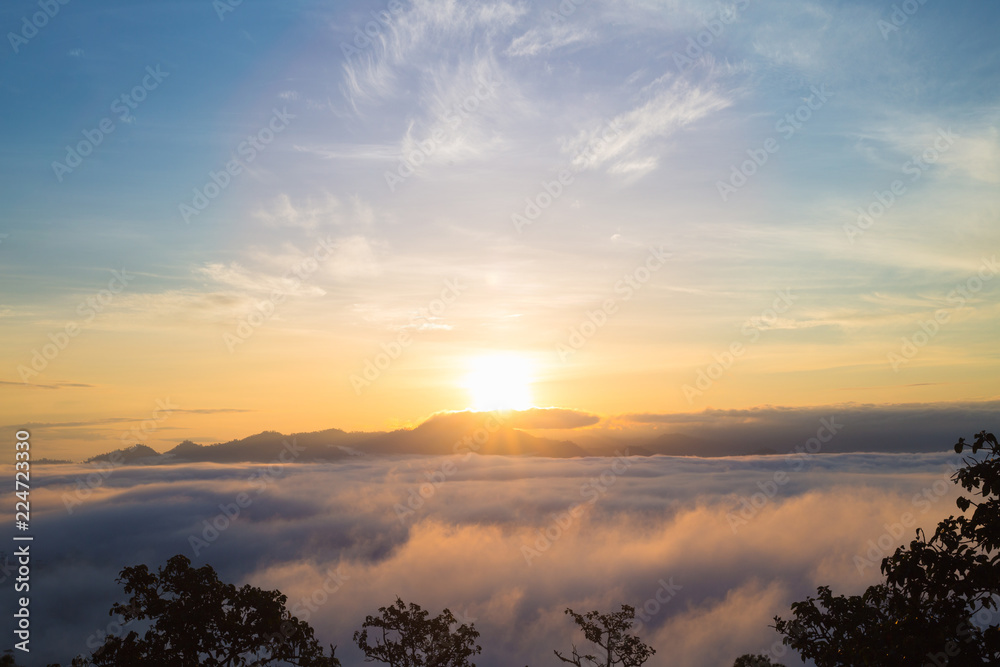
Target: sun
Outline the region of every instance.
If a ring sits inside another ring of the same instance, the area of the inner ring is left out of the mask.
[[[524,410],[532,407],[531,386],[532,380],[529,362],[515,354],[498,354],[474,358],[470,363],[470,372],[465,376],[464,386],[469,393],[472,402],[469,408],[475,411],[514,410]]]

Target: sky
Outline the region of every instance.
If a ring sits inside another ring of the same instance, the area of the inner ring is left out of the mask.
[[[208,444],[271,429],[287,433],[321,429],[378,430],[413,425],[441,410],[559,407],[601,416],[867,404],[974,404],[995,400],[1000,170],[997,25],[1000,8],[982,2],[623,1],[161,2],[71,1],[53,6],[19,0],[1,9],[0,90],[3,97],[0,247],[0,423],[44,435],[46,455],[77,460],[112,448],[132,428],[160,451],[186,439]]]

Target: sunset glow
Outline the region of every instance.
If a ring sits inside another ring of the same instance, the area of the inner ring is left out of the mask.
[[[495,354],[474,359],[470,364],[471,369],[465,379],[464,384],[471,397],[470,409],[477,411],[508,410],[525,410],[532,406],[531,384],[532,378],[528,361],[514,354]]]
[[[566,612],[640,614],[634,632],[657,651],[614,663],[655,667],[742,667],[749,651],[784,667],[825,664],[775,637],[775,618],[824,585],[850,596],[881,580],[880,560],[956,509],[957,438],[983,453],[1000,415],[1000,3],[980,0],[442,0],[10,0],[2,5],[0,202],[0,462],[22,474],[24,518],[9,522],[0,553],[0,581],[15,568],[11,532],[32,549],[30,618],[6,614],[7,625],[30,624],[34,649],[16,667],[69,663],[108,636],[147,630],[107,611],[132,609],[116,588],[123,567],[212,566],[227,583],[280,589],[291,613],[334,658],[316,661],[285,641],[271,643],[305,665],[371,665],[355,639],[362,623],[398,598],[482,630],[478,667],[555,666],[555,651],[593,652]],[[211,658],[194,650],[175,664],[265,663],[264,655]],[[874,601],[870,609],[934,618],[895,601]],[[906,600],[950,600],[937,585]],[[15,590],[7,575],[0,609]]]

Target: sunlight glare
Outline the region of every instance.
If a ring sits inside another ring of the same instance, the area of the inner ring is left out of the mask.
[[[464,385],[473,401],[469,408],[476,411],[509,410],[524,410],[530,408],[532,402],[530,387],[532,380],[528,362],[519,356],[511,354],[498,354],[475,359],[471,364],[471,369],[465,379]]]

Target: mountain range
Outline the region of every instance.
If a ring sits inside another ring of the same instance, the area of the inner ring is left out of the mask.
[[[762,408],[750,410],[707,411],[693,415],[626,415],[627,423],[651,428],[621,428],[601,423],[597,416],[555,408],[535,409],[512,413],[444,412],[433,415],[415,427],[379,432],[350,432],[335,428],[290,434],[268,431],[222,443],[204,445],[186,440],[162,454],[141,443],[93,457],[88,462],[122,464],[155,464],[193,462],[219,463],[293,461],[300,462],[345,460],[355,456],[445,455],[472,451],[480,454],[564,458],[592,456],[657,455],[709,457],[782,454],[807,450],[814,453],[881,452],[949,452],[957,434],[966,436],[994,419],[999,404],[989,402],[961,409],[948,405],[903,405],[889,409],[847,405],[830,408]]]
[[[443,455],[473,451],[485,455],[508,455],[565,458],[593,455],[573,442],[539,437],[518,429],[489,420],[489,413],[458,412],[434,415],[413,429],[400,429],[388,432],[349,432],[334,428],[313,432],[286,434],[274,431],[266,431],[244,438],[204,446],[188,440],[161,454],[146,445],[139,444],[92,457],[87,463],[108,462],[122,464],[158,464],[192,462],[210,462],[219,463],[288,461],[305,462],[338,460],[358,456],[403,455]]]

